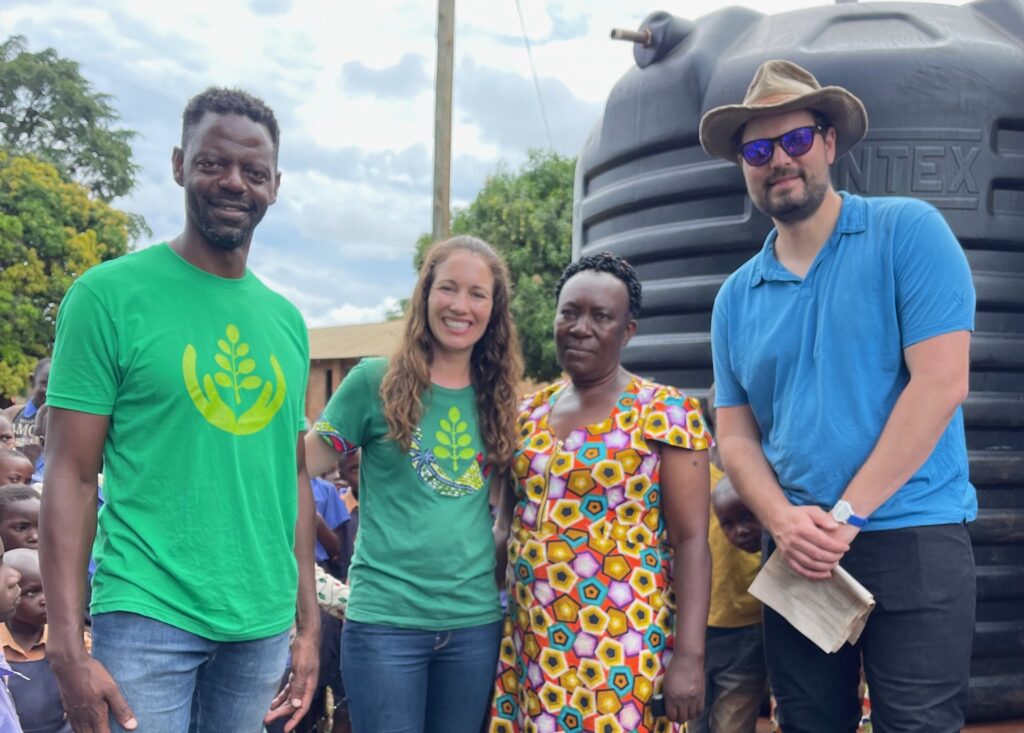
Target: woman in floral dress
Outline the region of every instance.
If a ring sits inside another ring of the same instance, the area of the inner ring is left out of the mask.
[[[603,254],[583,258],[567,268],[559,285],[555,329],[558,359],[569,378],[528,397],[519,415],[520,446],[512,464],[516,487],[500,509],[499,532],[511,522],[507,573],[509,593],[489,733],[676,731],[703,707],[703,652],[709,596],[710,561],[707,543],[709,476],[707,453],[711,440],[696,400],[626,372],[620,365],[621,350],[635,332],[640,305],[640,282],[633,268],[615,256]]]

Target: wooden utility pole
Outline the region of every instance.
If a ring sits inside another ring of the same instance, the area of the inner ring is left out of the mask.
[[[437,51],[435,97],[434,150],[434,182],[432,234],[434,241],[448,238],[450,231],[450,194],[451,134],[453,73],[455,0],[438,0]]]

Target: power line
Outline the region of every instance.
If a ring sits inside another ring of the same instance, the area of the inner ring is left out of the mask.
[[[536,93],[547,138],[549,147],[552,151],[554,147],[547,115],[532,54],[532,50],[528,37],[525,26],[524,18],[519,0],[514,0],[520,22],[522,35],[528,58],[534,83]]]

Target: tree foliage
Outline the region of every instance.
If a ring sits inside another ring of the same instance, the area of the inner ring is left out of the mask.
[[[114,128],[120,117],[111,104],[111,96],[95,91],[89,81],[82,76],[76,62],[60,57],[52,47],[38,53],[28,53],[25,37],[13,36],[0,45],[0,141],[13,155],[33,155],[52,164],[66,177],[82,184],[96,196],[106,201],[126,194],[133,188],[138,168],[132,161],[130,144],[135,135],[133,131]]]
[[[552,333],[555,305],[554,290],[562,271],[571,259],[571,222],[575,160],[555,153],[533,150],[520,170],[514,172],[501,165],[489,179],[470,206],[455,210],[451,228],[452,234],[471,234],[487,241],[503,255],[508,264],[513,285],[512,312],[522,345],[527,377],[545,382],[559,375]],[[418,240],[415,261],[417,270],[431,241],[428,234]]]
[[[57,306],[75,278],[94,265],[125,253],[128,249],[130,217],[91,195],[83,185],[63,180],[53,165],[31,157],[12,156],[0,150],[0,394],[12,395],[21,392],[37,359],[48,355],[52,349]]]

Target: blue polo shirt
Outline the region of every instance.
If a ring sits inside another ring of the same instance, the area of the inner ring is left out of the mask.
[[[865,199],[842,191],[842,208],[835,229],[802,280],[782,266],[774,254],[775,228],[769,234],[761,251],[728,278],[716,298],[711,325],[717,407],[749,405],[760,429],[763,451],[791,503],[831,508],[872,451],[897,400],[910,379],[902,351],[915,343],[946,333],[974,328],[975,293],[966,256],[940,213],[926,202],[894,197]],[[929,458],[910,480],[871,515],[866,531],[960,522],[977,516],[976,492],[968,479],[968,465],[962,411],[958,408]]]

